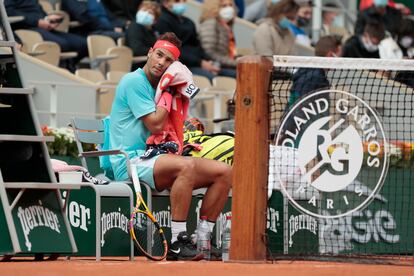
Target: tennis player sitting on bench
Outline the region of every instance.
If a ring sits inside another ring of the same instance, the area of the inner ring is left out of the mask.
[[[232,171],[230,166],[222,162],[201,158],[185,157],[173,154],[161,154],[148,159],[140,159],[146,149],[146,141],[149,136],[162,130],[171,109],[172,95],[167,92],[162,93],[160,103],[167,103],[167,105],[157,105],[154,99],[155,95],[155,90],[161,77],[168,66],[178,59],[180,54],[181,41],[172,33],[164,33],[148,52],[148,59],[144,67],[125,75],[118,85],[110,116],[110,142],[112,148],[125,150],[129,155],[132,165],[137,167],[139,178],[158,191],[169,189],[170,193],[172,224],[171,222],[172,240],[166,260],[199,260],[203,258],[202,254],[198,252],[186,230],[186,221],[194,189],[206,187],[207,189],[201,206],[200,215],[207,217],[211,230],[227,199],[229,190],[231,186],[231,177]],[[111,164],[116,180],[128,180],[126,161],[123,156],[111,156]]]

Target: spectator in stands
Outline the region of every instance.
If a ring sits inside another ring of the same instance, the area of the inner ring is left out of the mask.
[[[312,93],[325,89],[329,89],[331,85],[326,75],[327,69],[319,68],[299,68],[292,77],[292,87],[291,87],[289,99],[285,112],[288,112],[293,105],[298,101],[298,99]],[[341,53],[341,41],[335,36],[324,36],[315,44],[315,55],[321,57],[338,57]],[[284,127],[284,130],[288,130],[295,134],[296,126],[293,121],[289,121]],[[315,120],[322,117],[329,116],[329,111],[316,115]],[[303,106],[308,106],[308,103],[305,101],[300,104]],[[293,116],[297,113],[299,109],[295,109]],[[329,100],[326,95],[320,96]]]
[[[72,32],[86,36],[90,34],[96,34],[108,36],[114,39],[115,41],[119,38],[124,36],[123,31],[126,22],[118,19],[110,13],[110,11],[106,10],[100,1],[96,0],[61,0],[61,8],[69,14],[71,19],[80,22],[81,26],[71,29]]]
[[[398,43],[403,53],[404,58],[410,59],[414,59],[414,21],[407,18],[403,20],[398,37]],[[414,88],[414,71],[398,71],[395,77],[395,80],[410,86]]]
[[[403,19],[402,24],[399,30],[397,42],[403,53],[403,57],[413,58],[414,52],[414,21],[410,19],[406,18],[408,19]]]
[[[405,59],[414,59],[414,21],[408,18],[403,20],[402,25],[399,31],[398,38],[398,43]],[[398,71],[395,77],[395,80],[410,86],[414,88],[414,71]]]
[[[311,47],[311,40],[309,36],[304,29],[304,28],[309,27],[310,24],[312,19],[312,6],[310,1],[302,1],[299,3],[299,7],[300,6],[295,19],[290,21],[292,22],[291,23],[289,27],[291,31],[295,37],[295,41],[296,43],[307,47]]]
[[[374,4],[371,7],[366,9],[359,13],[355,27],[355,34],[360,35],[364,32],[364,28],[367,23],[371,22],[380,21],[384,24],[385,30],[389,32],[394,39],[398,32],[399,27],[400,29],[402,18],[402,13],[398,10],[394,8],[387,5],[387,0],[374,0]]]
[[[401,3],[397,3],[392,0],[388,0],[388,6],[395,8],[401,11],[403,15],[409,15],[411,14],[411,10],[405,5]],[[372,6],[374,0],[361,0],[360,3],[359,10],[362,11]]]
[[[231,167],[223,162],[201,158],[186,157],[174,154],[160,154],[147,159],[140,158],[147,149],[146,141],[151,134],[160,132],[170,115],[173,99],[169,91],[163,91],[159,101],[155,102],[155,90],[161,77],[170,64],[177,60],[180,55],[180,40],[172,33],[164,33],[148,52],[148,59],[145,66],[133,72],[126,74],[118,85],[110,116],[109,131],[111,148],[125,150],[130,157],[131,163],[137,170],[139,179],[146,182],[151,188],[160,191],[170,189],[171,213],[171,231],[172,235],[168,253],[167,260],[201,260],[203,256],[192,242],[187,230],[186,221],[192,197],[192,190],[204,187],[207,188],[200,210],[200,216],[206,216],[211,231],[226,201],[231,185]],[[116,180],[124,180],[128,178],[125,156],[116,155],[110,157]],[[206,231],[201,228],[196,231]]]
[[[135,21],[130,24],[127,29],[126,34],[126,45],[132,49],[134,56],[144,56],[148,53],[149,49],[153,46],[157,38],[157,36],[153,28],[161,13],[160,7],[158,3],[151,1],[143,1],[136,13]]]
[[[161,34],[168,32],[172,32],[176,34],[178,38],[182,41],[182,54],[179,60],[191,70],[193,74],[205,76],[211,80],[220,72],[220,68],[214,64],[214,62],[210,56],[204,51],[198,38],[195,25],[193,21],[183,15],[187,8],[186,0],[161,0],[162,8],[161,16],[155,26],[155,29]]]
[[[289,28],[290,24],[290,20],[295,20],[299,6],[294,0],[281,0],[281,1],[270,7],[267,17],[258,27],[255,31],[253,37],[253,47],[256,54],[267,56],[280,55],[292,55],[295,53],[294,49],[295,39]]]
[[[210,56],[221,64],[222,71],[227,70],[227,75],[235,77],[236,73],[235,69],[236,65],[236,47],[234,35],[232,28],[236,13],[233,0],[210,0],[203,3],[202,12],[200,19],[200,23],[199,34],[202,46],[209,56]]]
[[[342,36],[342,41],[346,41],[350,36],[350,33],[344,28],[338,20],[340,19],[339,14],[339,10],[340,10],[337,4],[333,3],[328,3],[324,5],[324,9],[325,8],[322,12],[322,23],[321,36],[334,35]]]
[[[355,35],[346,41],[343,47],[342,57],[367,58],[380,58],[379,54],[379,50],[378,46],[385,37],[385,31],[383,23],[369,23],[365,25],[364,31],[362,35]]]
[[[288,107],[292,106],[296,102],[298,98],[303,96],[311,92],[319,90],[323,88],[329,88],[330,86],[329,82],[326,77],[326,73],[325,69],[317,68],[301,68],[292,76],[293,83],[288,104]],[[315,48],[315,56],[324,57],[339,57],[341,54],[341,43],[340,39],[336,36],[324,36],[316,43]]]
[[[29,29],[39,33],[45,41],[52,41],[58,44],[63,52],[74,51],[78,53],[78,58],[81,59],[87,55],[87,45],[86,40],[84,37],[74,34],[57,31],[55,29],[59,26],[59,21],[63,18],[59,15],[47,15],[46,13],[39,4],[37,0],[5,0],[4,2],[7,14],[10,16],[23,16],[25,19],[12,25],[14,29]]]
[[[106,8],[107,10],[111,11],[114,16],[123,20],[131,22],[134,22],[135,20],[136,11],[142,2],[142,0],[102,0],[102,2]]]
[[[237,16],[242,18],[244,14],[245,8],[245,1],[243,0],[234,0],[235,6],[237,7],[236,12],[237,10]],[[209,1],[200,0],[196,0],[201,3],[205,3]]]
[[[322,26],[321,35],[323,36],[330,35],[330,27],[337,25],[335,21],[338,17],[339,13],[339,7],[334,3],[327,3],[322,11]]]
[[[261,20],[266,17],[268,10],[270,7],[270,5],[278,3],[281,0],[258,0],[249,4],[245,9],[244,16],[243,14],[243,19],[248,20],[248,21],[260,24],[260,20]]]

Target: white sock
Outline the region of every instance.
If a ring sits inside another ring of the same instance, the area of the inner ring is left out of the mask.
[[[171,234],[172,232],[171,244],[177,240],[177,237],[179,233],[184,231],[185,232],[187,231],[186,226],[186,221],[173,221],[172,219],[171,224]]]

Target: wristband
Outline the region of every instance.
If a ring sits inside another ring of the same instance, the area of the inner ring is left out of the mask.
[[[157,104],[157,107],[161,107],[165,109],[169,112],[170,112],[172,104],[172,98],[173,98],[172,94],[171,94],[167,92],[163,92]]]

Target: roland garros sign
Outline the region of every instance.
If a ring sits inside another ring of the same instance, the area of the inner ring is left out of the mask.
[[[286,158],[282,155],[275,159],[276,165],[276,178],[280,183],[282,190],[296,208],[303,212],[316,217],[325,218],[335,218],[348,215],[365,207],[378,193],[384,181],[388,168],[387,142],[383,128],[377,113],[364,101],[358,97],[345,91],[331,90],[325,90],[312,93],[302,98],[292,106],[282,120],[276,136],[276,145],[285,148],[293,149],[296,158]],[[283,166],[295,167],[293,170],[281,170]],[[286,171],[296,175],[290,177],[286,175]]]

